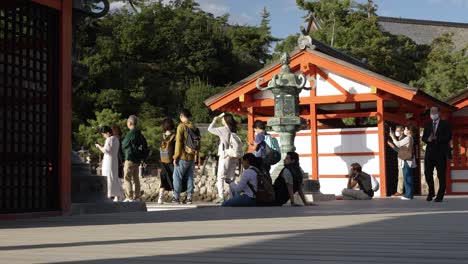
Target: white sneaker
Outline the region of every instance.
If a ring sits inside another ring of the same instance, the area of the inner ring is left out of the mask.
[[[404,200],[411,200],[413,199],[409,198],[403,196],[399,199]]]
[[[159,196],[157,204],[158,203],[159,204],[163,204],[164,203],[162,197],[163,196]]]
[[[126,198],[126,200],[125,198],[123,202],[133,202],[133,199]]]
[[[115,202],[119,202],[119,197],[115,196],[113,200]]]

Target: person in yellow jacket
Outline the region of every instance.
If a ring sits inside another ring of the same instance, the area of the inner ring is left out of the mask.
[[[196,128],[190,120],[192,116],[189,110],[182,109],[179,117],[181,122],[177,127],[173,160],[174,167],[173,180],[174,187],[172,203],[179,204],[180,202],[180,195],[182,188],[183,181],[187,181],[187,195],[186,204],[192,204],[193,186],[194,163],[200,144],[200,134],[198,128]]]

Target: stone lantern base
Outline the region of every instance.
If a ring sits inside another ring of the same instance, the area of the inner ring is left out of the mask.
[[[327,201],[335,200],[336,198],[334,194],[324,194],[320,192],[320,184],[318,180],[315,180],[305,179],[303,183],[303,191],[308,202]],[[295,197],[295,199],[299,198],[298,202],[300,202],[300,198],[301,197]]]

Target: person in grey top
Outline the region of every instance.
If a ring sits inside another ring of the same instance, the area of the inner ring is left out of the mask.
[[[354,163],[350,165],[350,170],[348,176],[348,181],[347,188],[343,189],[342,194],[344,199],[351,200],[370,200],[374,196],[374,192],[372,189],[372,184],[370,175],[362,171],[362,166],[358,163]],[[359,186],[359,190],[355,190],[354,188],[357,184]]]
[[[225,151],[229,146],[229,142],[231,133],[237,133],[237,123],[232,115],[228,113],[224,113],[220,115],[215,117],[211,123],[208,128],[208,132],[217,136],[220,138],[220,143],[218,149],[218,154],[219,158],[218,162],[217,179],[217,183],[216,183],[218,194],[218,198],[213,202],[220,203],[224,202],[224,181],[234,179],[235,170],[238,165],[238,159],[233,159],[225,155]],[[218,120],[221,120],[222,126],[216,127],[215,126]],[[229,196],[232,197],[232,194]]]

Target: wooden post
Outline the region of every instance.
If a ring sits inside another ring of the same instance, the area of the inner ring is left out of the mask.
[[[247,136],[249,153],[250,152],[254,151],[251,148],[250,143],[253,143],[254,139],[253,122],[254,124],[254,107],[248,107],[247,110],[248,131]]]
[[[311,151],[312,157],[311,155],[312,163],[312,179],[315,180],[319,180],[318,159],[318,143],[317,136],[318,138],[317,127],[316,108],[317,108],[316,104],[310,104],[310,119],[311,141]]]
[[[378,99],[377,102],[377,121],[378,125],[379,145],[379,159],[380,169],[379,167],[380,173],[379,171],[380,179],[380,193],[381,197],[385,197],[387,196],[386,189],[386,170],[385,147],[385,140],[384,107],[384,100],[382,99]]]
[[[59,78],[59,95],[58,99],[59,119],[59,142],[58,151],[59,155],[58,164],[58,171],[60,194],[60,206],[63,213],[66,214],[70,211],[71,203],[71,143],[72,97],[72,84],[71,80],[72,68],[72,0],[63,0],[60,15],[60,39],[59,37],[60,47]]]

